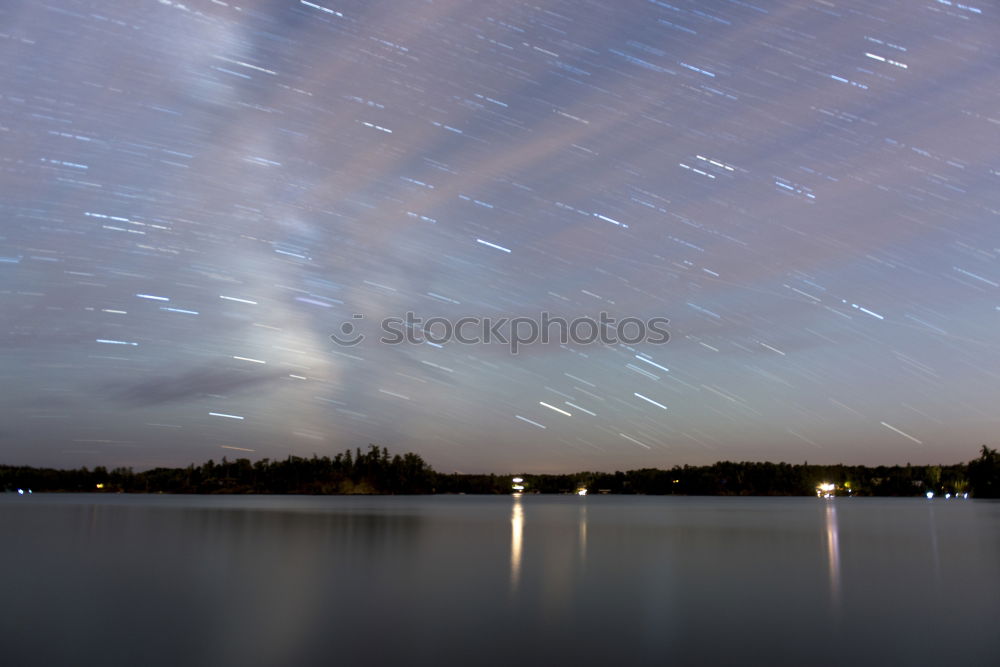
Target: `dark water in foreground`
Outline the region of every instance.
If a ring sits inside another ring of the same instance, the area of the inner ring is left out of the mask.
[[[40,495],[0,497],[0,662],[6,665],[562,665],[701,664],[1000,665],[1000,503],[968,500],[597,497],[221,497]]]

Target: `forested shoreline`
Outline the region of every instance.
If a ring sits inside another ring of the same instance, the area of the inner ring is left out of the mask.
[[[350,450],[332,457],[290,457],[280,460],[224,459],[180,468],[156,468],[138,473],[129,468],[57,469],[0,465],[0,491],[121,493],[220,494],[510,494],[514,477],[521,477],[525,493],[575,493],[584,488],[590,493],[667,495],[800,496],[816,494],[819,484],[833,485],[832,495],[875,496],[920,496],[930,492],[937,494],[966,494],[982,498],[1000,498],[1000,453],[983,445],[980,456],[970,462],[950,465],[910,465],[882,466],[828,465],[725,461],[705,466],[676,466],[667,470],[650,468],[608,473],[536,474],[524,473],[517,475],[442,473],[435,471],[417,454],[390,455],[387,449],[371,445],[367,451]]]

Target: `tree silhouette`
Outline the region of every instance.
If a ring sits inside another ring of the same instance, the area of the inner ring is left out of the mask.
[[[983,445],[981,451],[980,457],[968,463],[968,476],[973,495],[982,498],[1000,498],[1000,454],[995,450]]]

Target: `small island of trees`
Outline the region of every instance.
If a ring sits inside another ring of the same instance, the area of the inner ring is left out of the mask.
[[[347,451],[332,457],[290,457],[280,460],[224,459],[180,468],[156,468],[135,473],[131,468],[58,469],[0,465],[0,489],[10,492],[28,488],[35,492],[105,492],[196,494],[510,494],[513,475],[442,473],[435,471],[416,453],[390,455],[387,448],[371,445],[367,451]],[[582,472],[567,474],[519,474],[528,493],[574,493],[583,488],[595,493],[667,495],[792,496],[814,495],[819,484],[833,485],[840,493],[858,496],[922,496],[929,491],[938,494],[966,494],[980,498],[1000,498],[1000,453],[984,445],[978,458],[964,464],[884,466],[823,465],[725,461],[705,466],[678,466],[668,469],[649,468],[610,473]]]

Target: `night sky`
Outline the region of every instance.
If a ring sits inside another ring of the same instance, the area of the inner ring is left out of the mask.
[[[272,2],[15,0],[0,7],[0,454],[1,462],[62,467],[184,465],[211,459],[328,455],[370,443],[417,453],[441,471],[576,471],[700,464],[723,459],[872,464],[959,462],[1000,438],[1000,8],[947,1],[535,0]],[[613,317],[670,318],[668,344],[531,344],[514,355],[503,344],[378,343],[378,321],[409,312],[421,317]],[[354,347],[337,346],[329,337],[348,321],[370,337]]]

